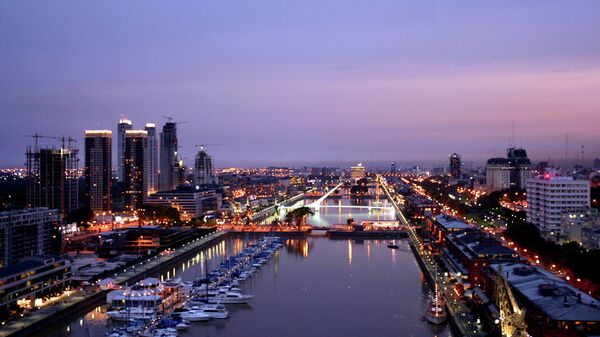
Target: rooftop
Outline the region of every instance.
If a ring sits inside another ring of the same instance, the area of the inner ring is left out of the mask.
[[[469,229],[474,228],[473,226],[465,223],[461,221],[456,218],[452,217],[442,214],[438,215],[433,218],[438,222],[440,226],[447,230],[452,230]]]
[[[545,269],[538,266],[533,266],[522,263],[501,263],[506,279],[516,293],[521,295],[552,319],[559,321],[595,321],[600,322],[600,304],[597,300]],[[500,264],[490,266],[497,271]]]

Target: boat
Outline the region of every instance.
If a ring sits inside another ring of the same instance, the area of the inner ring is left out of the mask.
[[[447,315],[445,307],[444,302],[438,287],[436,283],[434,293],[431,298],[429,308],[425,317],[427,321],[433,324],[441,324],[447,319]]]
[[[224,294],[219,294],[216,296],[208,298],[208,303],[213,303],[220,304],[218,303],[227,304],[247,304],[253,297],[253,295],[248,295],[236,292],[228,292]]]
[[[208,321],[211,317],[203,311],[201,310],[197,310],[181,308],[178,308],[174,310],[173,315],[175,317],[179,317],[182,319],[187,320],[193,322],[197,322]]]
[[[399,249],[399,245],[394,241],[390,241],[387,246],[388,248],[393,249]]]
[[[153,308],[131,307],[126,308],[118,310],[108,311],[107,314],[111,319],[118,321],[122,321],[141,320],[145,321],[152,320],[156,318],[156,312]]]
[[[190,307],[193,310],[202,310],[205,314],[209,315],[211,319],[225,319],[229,317],[229,313],[225,306],[222,304],[202,304],[204,305]]]

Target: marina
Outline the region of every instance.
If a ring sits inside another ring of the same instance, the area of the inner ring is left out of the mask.
[[[156,329],[158,320],[154,320],[154,336],[296,336],[317,335],[361,336],[368,335],[395,336],[394,331],[406,331],[408,336],[451,336],[450,329],[446,324],[435,325],[426,321],[425,316],[429,308],[431,292],[420,271],[406,239],[395,239],[396,250],[388,248],[389,239],[332,239],[318,234],[280,239],[281,249],[269,251],[266,256],[248,259],[243,256],[265,238],[257,233],[231,234],[172,269],[154,276],[161,282],[177,279],[185,286],[192,285],[186,304],[177,306],[168,317],[182,318],[166,330]],[[109,319],[106,306],[101,306],[64,325],[60,331],[70,336],[95,337],[105,336],[113,330],[122,334],[128,324]],[[393,220],[394,212],[356,208],[322,208],[316,220],[325,225],[335,225],[350,217],[356,221],[379,220]],[[351,200],[343,199],[334,201],[352,204]],[[239,299],[239,295],[249,295],[247,299]],[[217,270],[227,271],[219,274]]]

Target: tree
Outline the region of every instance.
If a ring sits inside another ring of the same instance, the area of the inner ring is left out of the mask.
[[[76,223],[78,227],[84,227],[86,230],[89,226],[89,223],[93,221],[94,215],[93,211],[89,208],[85,207],[81,207],[83,208],[78,208],[68,213],[64,220],[67,223]]]
[[[311,216],[315,214],[314,213],[309,207],[303,206],[302,206],[291,211],[286,214],[286,223],[292,224],[290,223],[293,221],[299,229],[301,227],[305,224],[307,216]]]
[[[162,224],[172,224],[180,221],[180,213],[176,208],[168,206],[156,205],[150,205],[146,204],[139,212],[140,224],[143,218],[144,221],[151,221],[156,222]]]

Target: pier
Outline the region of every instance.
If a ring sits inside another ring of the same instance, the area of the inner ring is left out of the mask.
[[[105,303],[106,294],[109,290],[102,290],[98,289],[91,293],[77,290],[68,295],[67,299],[56,304],[46,306],[27,316],[7,323],[0,328],[0,337],[22,337],[35,335],[46,329],[51,329],[56,322],[67,320],[90,310],[97,306]],[[144,278],[171,268],[178,263],[186,260],[199,250],[224,238],[230,233],[226,231],[216,231],[188,242],[166,254],[158,254],[127,268],[123,271],[114,275],[113,279],[115,285],[132,284]]]

